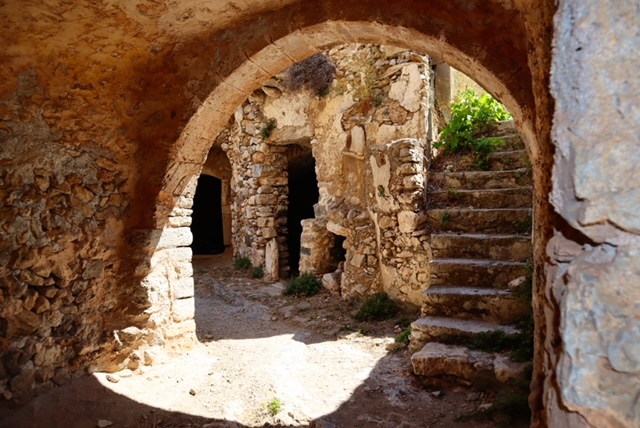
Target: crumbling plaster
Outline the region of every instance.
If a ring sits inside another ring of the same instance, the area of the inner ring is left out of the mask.
[[[396,47],[363,44],[346,44],[330,49],[325,55],[299,64],[305,68],[317,68],[322,57],[337,70],[331,86],[321,95],[307,88],[291,90],[291,82],[294,78],[289,70],[269,80],[235,111],[234,119],[216,141],[214,148],[221,147],[227,154],[233,166],[233,255],[249,257],[255,266],[263,266],[269,280],[287,276],[290,263],[293,249],[286,247],[293,231],[289,230],[289,214],[299,202],[289,195],[288,169],[294,154],[306,149],[314,160],[319,198],[310,217],[303,221],[299,269],[301,273],[332,274],[331,288],[347,300],[385,290],[398,300],[417,306],[421,303],[421,292],[427,288],[430,251],[427,232],[421,231],[418,223],[426,204],[426,169],[429,159],[434,99],[430,58]],[[334,259],[334,245],[342,245],[346,252],[344,263]],[[274,271],[276,266],[266,260],[277,260],[278,272]],[[396,140],[409,137],[414,140],[402,142]],[[347,238],[341,244],[337,236]],[[310,80],[311,87],[319,83]]]
[[[213,138],[248,94],[292,63],[340,42],[367,42],[396,45],[435,55],[478,81],[512,111],[532,159],[536,188],[534,305],[537,349],[531,402],[536,426],[638,426],[639,417],[636,307],[638,231],[637,219],[638,131],[638,3],[588,0],[441,1],[323,0],[315,2],[279,1],[215,1],[187,0],[177,3],[23,1],[0,3],[2,51],[0,55],[0,196],[2,319],[2,382],[5,397],[21,400],[83,371],[146,362],[150,355],[127,353],[138,341],[170,347],[193,334],[193,301],[189,285],[190,233],[185,228],[197,177]],[[177,277],[158,273],[170,262]],[[49,316],[60,311],[60,323]]]

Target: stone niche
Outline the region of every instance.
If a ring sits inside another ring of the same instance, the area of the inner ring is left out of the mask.
[[[348,300],[383,290],[398,300],[418,305],[421,288],[427,285],[430,249],[420,213],[425,209],[426,161],[435,132],[433,121],[434,90],[430,58],[402,49],[386,46],[352,44],[339,46],[298,65],[296,77],[290,69],[271,79],[236,110],[232,121],[214,144],[225,152],[231,163],[231,192],[232,242],[235,256],[249,257],[255,265],[264,266],[267,277],[274,280],[297,272],[324,275],[325,286]],[[293,170],[294,161],[305,150],[314,158],[315,181],[301,194],[293,192],[293,186],[299,185],[298,173]],[[329,88],[319,92],[317,79],[327,79],[326,75],[318,76],[318,70],[335,75]],[[292,212],[302,204],[312,207],[307,215],[292,222]],[[292,90],[292,79],[300,79],[300,70],[311,75]],[[318,198],[310,203],[307,196],[315,191]]]

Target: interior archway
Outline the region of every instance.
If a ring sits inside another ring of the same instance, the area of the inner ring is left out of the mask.
[[[205,155],[212,143],[212,137],[219,133],[235,109],[247,96],[270,78],[294,63],[338,43],[363,42],[395,45],[441,58],[478,82],[490,93],[502,101],[513,114],[520,134],[524,141],[533,164],[538,204],[535,223],[538,230],[535,257],[537,269],[536,282],[543,280],[540,268],[548,226],[549,212],[547,198],[550,175],[547,165],[551,163],[547,144],[549,123],[537,117],[533,87],[539,84],[539,76],[548,73],[543,61],[532,75],[526,50],[528,36],[523,18],[516,9],[505,9],[493,3],[482,10],[487,20],[482,24],[483,28],[453,29],[449,27],[465,21],[465,11],[456,11],[457,18],[444,18],[441,13],[435,13],[430,22],[439,24],[428,29],[427,20],[419,22],[408,14],[393,17],[393,24],[385,22],[377,7],[352,12],[363,20],[333,21],[323,14],[306,18],[305,24],[289,30],[278,38],[266,36],[272,28],[270,19],[281,18],[279,14],[264,19],[269,23],[249,32],[248,25],[223,35],[227,39],[244,31],[254,35],[241,50],[245,55],[238,57],[226,50],[226,63],[220,69],[214,89],[191,118],[169,155],[159,200],[161,204],[171,204],[184,197],[188,200],[193,194],[197,177]],[[512,29],[509,40],[495,34],[495,27],[508,26]],[[171,207],[155,210],[159,213],[170,211]],[[475,35],[479,42],[469,44],[467,40],[474,40]],[[540,103],[546,103],[546,95],[542,95]],[[451,12],[451,6],[438,5]],[[162,218],[156,218],[156,223],[163,223]],[[487,26],[493,26],[489,35]],[[445,20],[439,23],[438,16]],[[376,19],[369,15],[373,12]]]

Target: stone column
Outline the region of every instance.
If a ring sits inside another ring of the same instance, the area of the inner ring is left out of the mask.
[[[385,145],[372,148],[370,153],[371,181],[369,208],[375,220],[380,260],[382,285],[385,291],[394,298],[416,305],[421,304],[421,293],[428,287],[429,267],[431,256],[428,233],[424,228],[426,201],[425,142],[413,139],[402,139]]]

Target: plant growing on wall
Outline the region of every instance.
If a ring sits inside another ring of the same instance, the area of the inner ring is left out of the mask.
[[[459,97],[458,101],[451,106],[451,120],[440,136],[440,141],[434,143],[434,147],[447,153],[459,153],[470,152],[476,154],[476,166],[481,169],[486,169],[488,165],[488,155],[499,147],[505,144],[504,139],[488,136],[492,130],[494,124],[500,121],[512,119],[510,115],[503,105],[487,94],[480,96],[471,90],[466,90]]]
[[[318,96],[323,96],[327,95],[329,91],[336,74],[336,65],[328,58],[322,54],[316,54],[304,60],[292,65],[286,72],[285,86],[291,91],[298,91],[303,88],[307,88]]]
[[[267,139],[271,136],[272,132],[276,127],[276,120],[272,118],[267,121],[267,122],[264,126],[261,131],[261,136],[263,139]]]

